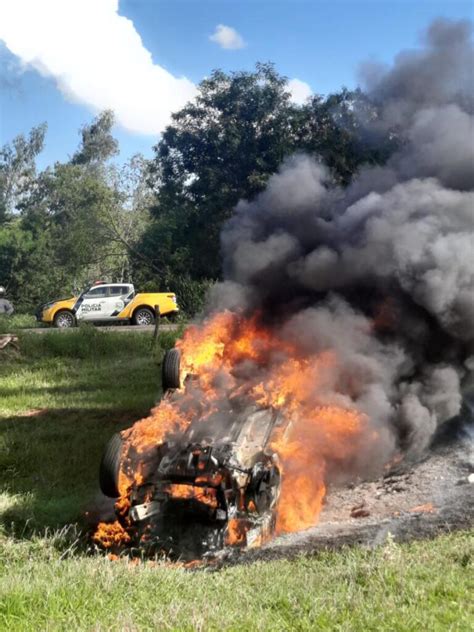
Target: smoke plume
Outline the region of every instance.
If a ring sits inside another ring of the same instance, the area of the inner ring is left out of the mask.
[[[470,23],[438,20],[428,29],[422,50],[401,53],[389,69],[365,65],[363,75],[366,90],[380,112],[366,132],[397,133],[401,146],[385,165],[362,168],[346,189],[334,185],[328,169],[315,158],[298,154],[285,162],[278,173],[271,177],[266,190],[252,201],[241,201],[222,233],[225,280],[213,290],[208,311],[228,309],[260,314],[260,319],[308,357],[330,350],[338,356],[337,368],[318,395],[318,401],[344,402],[365,413],[395,444],[416,455],[427,446],[439,426],[460,412],[461,386],[473,347],[474,329],[473,270],[474,253],[473,54]]]

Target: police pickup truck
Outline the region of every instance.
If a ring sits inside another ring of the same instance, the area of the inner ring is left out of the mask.
[[[92,286],[77,296],[53,301],[42,305],[35,313],[38,321],[60,328],[68,328],[76,326],[80,322],[130,322],[136,325],[150,325],[154,323],[158,309],[160,316],[169,316],[179,313],[176,297],[174,293],[136,293],[133,284],[117,283],[97,283]]]

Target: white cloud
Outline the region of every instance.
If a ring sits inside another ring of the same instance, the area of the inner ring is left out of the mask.
[[[57,85],[67,98],[86,105],[97,111],[107,108],[114,109],[118,122],[127,130],[138,133],[154,135],[162,131],[170,119],[170,113],[179,109],[196,94],[194,83],[183,77],[179,79],[153,61],[151,54],[145,47],[131,20],[118,14],[118,0],[0,0],[0,38],[11,52],[18,57],[26,67],[32,67],[45,76],[54,78]]]
[[[288,82],[288,91],[290,92],[292,101],[297,104],[300,105],[304,104],[308,97],[310,97],[313,93],[312,89],[307,83],[295,78]]]
[[[233,28],[225,25],[218,24],[215,31],[209,38],[210,40],[220,45],[222,48],[232,50],[244,48],[246,44],[241,35]]]

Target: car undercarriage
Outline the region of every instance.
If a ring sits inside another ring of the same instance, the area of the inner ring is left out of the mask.
[[[278,458],[270,446],[272,436],[286,426],[282,414],[271,408],[260,408],[253,405],[232,411],[224,423],[217,417],[195,418],[183,432],[171,436],[160,442],[139,459],[140,473],[115,505],[118,520],[129,536],[128,545],[150,554],[161,552],[183,559],[193,559],[214,555],[228,546],[252,547],[260,544],[273,534],[276,521],[276,508],[280,492],[280,470]],[[163,382],[166,389],[164,398],[172,401],[181,396],[179,369],[179,357],[173,349],[164,362]],[[110,475],[110,463],[103,459],[101,467],[101,487],[105,494],[112,495],[106,477]],[[123,449],[119,459],[137,463],[136,455],[123,455]],[[117,478],[118,462],[116,457],[113,466]],[[188,374],[186,380],[194,380]]]

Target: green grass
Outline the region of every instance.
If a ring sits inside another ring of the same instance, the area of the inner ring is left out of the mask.
[[[42,328],[49,328],[49,325],[37,321],[34,315],[30,314],[20,314],[16,313],[11,316],[0,315],[0,334],[5,333],[15,333],[20,332],[25,329]],[[170,318],[166,317],[162,317],[160,322],[164,324],[173,324],[186,325],[189,319],[185,314],[179,313],[178,315]],[[113,323],[107,322],[100,323],[96,325],[99,328],[105,325],[109,326],[113,325],[117,327],[131,323],[127,322],[117,322]],[[90,328],[91,324],[81,322],[80,327]]]
[[[3,575],[0,579],[0,592],[3,596],[0,618],[6,630],[233,630],[238,631],[321,630],[372,631],[471,630],[473,621],[472,598],[473,582],[472,543],[467,535],[441,536],[437,541],[397,545],[390,542],[374,550],[355,549],[334,553],[325,552],[311,558],[302,557],[294,561],[277,561],[230,568],[213,573],[141,564],[133,565],[125,561],[111,562],[105,558],[73,556],[64,560],[49,540],[41,539],[19,543],[6,541],[2,549]]]
[[[59,527],[69,522],[79,520],[84,507],[97,490],[97,472],[103,447],[112,434],[145,415],[160,395],[160,362],[161,347],[171,347],[174,342],[174,334],[162,332],[158,349],[151,349],[151,336],[145,334],[104,332],[90,327],[63,335],[54,332],[43,334],[20,334],[20,354],[4,352],[0,364],[0,521],[7,532],[19,533],[45,527]]]
[[[36,327],[41,326],[36,320],[34,316],[29,314],[14,314],[11,316],[0,315],[0,333],[8,333],[15,332],[22,329],[27,329]]]
[[[97,470],[103,446],[112,434],[145,414],[159,396],[161,348],[171,347],[175,335],[162,333],[159,349],[151,349],[151,335],[107,332],[87,328],[66,334],[20,334],[21,353],[4,354],[0,363],[0,630],[180,630],[414,630],[472,630],[473,543],[469,533],[453,534],[429,541],[398,545],[391,540],[374,550],[356,548],[288,561],[283,560],[230,568],[213,573],[142,563],[135,565],[123,560],[112,562],[103,556],[84,553],[81,517],[97,493]]]

